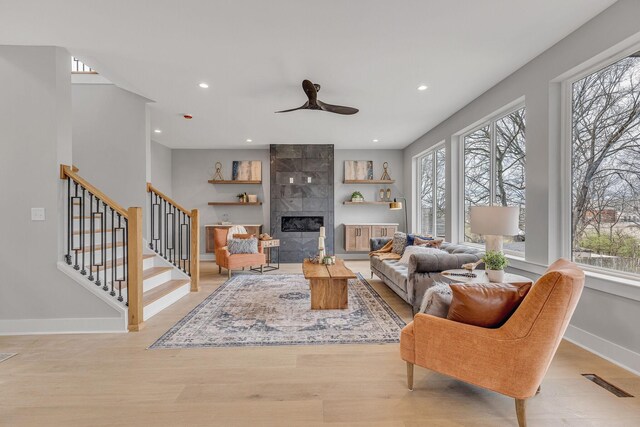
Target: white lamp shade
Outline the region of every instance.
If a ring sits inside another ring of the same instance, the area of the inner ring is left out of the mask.
[[[519,232],[519,207],[489,206],[472,206],[470,209],[470,218],[471,232],[476,234],[485,235],[495,235],[499,236],[508,235],[517,235]]]

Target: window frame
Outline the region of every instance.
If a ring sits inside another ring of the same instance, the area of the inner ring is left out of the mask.
[[[447,185],[447,161],[447,146],[444,140],[440,142],[432,146],[415,156],[416,173],[415,180],[415,189],[414,193],[415,201],[414,205],[415,207],[414,212],[416,220],[414,230],[417,233],[422,233],[422,217],[421,212],[422,208],[421,204],[422,174],[422,159],[429,154],[433,154],[432,175],[433,224],[431,224],[434,237],[446,237],[446,213],[445,214],[445,236],[437,236],[437,214],[436,210],[437,198],[437,185],[436,181],[437,175],[437,152],[444,149],[445,161],[445,172],[444,177],[446,189]],[[447,192],[445,189],[445,204],[446,202]]]
[[[573,190],[572,176],[573,136],[572,128],[573,110],[573,84],[584,78],[621,60],[640,50],[640,43],[635,42],[630,46],[589,65],[581,67],[580,70],[571,74],[560,81],[561,98],[560,102],[561,116],[561,141],[561,166],[560,170],[561,178],[560,193],[561,197],[560,204],[561,217],[560,228],[560,245],[562,256],[573,261],[573,253],[572,248],[573,238],[571,229]],[[584,271],[600,274],[608,275],[618,278],[636,281],[640,278],[640,274],[636,274],[579,263],[577,263]]]
[[[458,135],[458,143],[460,147],[458,157],[460,179],[458,181],[458,219],[456,227],[459,238],[458,244],[484,249],[484,244],[469,242],[465,241],[465,192],[467,179],[465,171],[465,138],[477,131],[489,125],[490,145],[490,168],[489,170],[491,181],[489,196],[492,207],[495,203],[495,182],[496,160],[495,156],[497,143],[495,137],[496,133],[495,131],[496,123],[501,119],[519,110],[524,108],[526,113],[526,104],[525,100],[521,98],[485,118],[472,127],[466,130]],[[503,250],[505,254],[519,258],[525,258],[526,254],[526,237],[525,239],[525,251],[521,252],[505,249]],[[526,149],[526,126],[525,128],[525,151]],[[525,182],[527,172],[525,166]]]

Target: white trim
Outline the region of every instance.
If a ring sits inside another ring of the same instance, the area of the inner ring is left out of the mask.
[[[565,332],[564,339],[607,360],[612,363],[632,372],[636,375],[640,375],[640,354],[597,336],[591,333],[570,324]]]
[[[0,320],[0,335],[30,335],[53,334],[94,333],[123,333],[127,332],[126,317],[110,317],[106,318],[63,318],[41,319],[4,319]]]
[[[416,233],[423,233],[422,222],[421,205],[422,173],[422,159],[428,155],[432,155],[431,175],[432,177],[432,208],[433,222],[431,225],[433,235],[439,237],[446,237],[446,217],[444,226],[445,232],[445,236],[439,236],[437,232],[438,229],[437,212],[436,206],[438,201],[437,196],[437,158],[439,150],[444,150],[445,160],[445,209],[446,211],[447,177],[447,162],[448,152],[446,140],[442,140],[416,155],[412,157],[413,164],[412,173],[412,195],[413,199],[412,208],[412,231]]]

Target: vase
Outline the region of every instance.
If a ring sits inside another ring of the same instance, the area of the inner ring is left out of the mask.
[[[504,283],[505,274],[504,270],[494,270],[486,269],[487,276],[490,282],[495,283]]]

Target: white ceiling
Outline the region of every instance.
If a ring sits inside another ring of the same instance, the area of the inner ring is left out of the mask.
[[[338,148],[403,148],[521,66],[616,1],[612,0],[324,0],[311,2],[299,0],[173,0],[102,0],[30,1],[0,0],[0,44],[62,45],[117,85],[155,101],[151,108],[152,127],[163,131],[153,139],[172,148],[257,148],[273,143],[333,143]],[[301,106],[306,99],[300,83],[306,78],[323,85],[318,99],[329,103],[358,107],[361,112],[351,117],[317,111],[299,111],[283,114],[273,114],[277,110]],[[416,90],[421,83],[430,86],[424,93]],[[195,119],[186,122],[180,115],[190,113]],[[211,85],[206,91],[198,87],[199,81]]]

